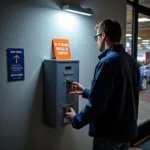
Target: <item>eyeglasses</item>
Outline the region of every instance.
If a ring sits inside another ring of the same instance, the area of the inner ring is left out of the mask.
[[[97,43],[98,37],[99,36],[101,36],[103,34],[101,33],[95,36],[94,37],[94,38]]]

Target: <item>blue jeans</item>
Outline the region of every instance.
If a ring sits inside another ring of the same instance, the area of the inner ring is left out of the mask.
[[[129,143],[124,143],[114,142],[102,139],[96,138],[94,138],[93,143],[93,150],[128,150],[129,146]]]

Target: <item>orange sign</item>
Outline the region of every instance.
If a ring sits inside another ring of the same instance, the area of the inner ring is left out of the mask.
[[[68,39],[53,39],[53,48],[54,54],[56,59],[71,59],[71,55],[69,41]]]

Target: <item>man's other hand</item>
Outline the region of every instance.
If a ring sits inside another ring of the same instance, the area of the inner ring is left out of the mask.
[[[71,120],[72,120],[72,119],[76,114],[73,108],[70,108],[66,113],[68,119]]]
[[[73,91],[69,93],[73,94],[82,95],[85,88],[79,83],[78,82],[74,82],[73,81],[72,86]]]

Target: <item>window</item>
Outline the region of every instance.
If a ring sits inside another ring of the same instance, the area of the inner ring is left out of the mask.
[[[126,36],[126,51],[131,54],[132,54],[133,57],[136,58],[139,64],[140,74],[140,90],[139,101],[140,99],[139,108],[139,113],[138,124],[142,123],[150,119],[150,93],[150,16],[149,16],[145,14],[149,14],[149,13],[148,9],[145,9],[136,4],[137,1],[132,0],[127,0],[129,5],[127,5],[127,9]],[[148,7],[146,8],[150,8],[150,0],[139,0],[139,4]],[[134,44],[132,38],[135,37],[135,34],[137,39],[137,43],[136,40]],[[135,11],[133,11],[133,8],[136,7]],[[139,13],[141,12],[145,13],[143,14]],[[137,33],[139,34],[136,35],[136,33]],[[131,49],[134,48],[133,50]],[[133,36],[132,34],[133,32]]]
[[[138,35],[139,39],[138,40],[138,44],[137,61],[141,64],[140,71],[141,72],[140,76],[141,84],[140,83],[141,88],[139,97],[140,99],[140,108],[139,119],[139,123],[143,122],[149,119],[150,119],[149,113],[150,115],[150,108],[149,110],[150,104],[150,16],[144,15],[140,13],[139,12],[138,19]]]
[[[147,65],[150,65],[150,16],[142,15],[144,14],[139,14],[138,21],[138,34],[139,38],[138,43],[138,52],[137,59],[138,61]]]

